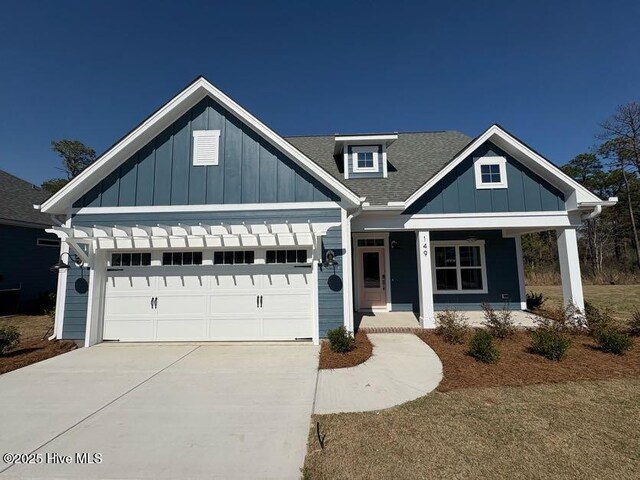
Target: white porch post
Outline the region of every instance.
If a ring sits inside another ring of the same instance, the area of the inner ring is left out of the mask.
[[[521,310],[526,310],[527,306],[524,267],[523,253],[522,250],[521,235],[517,235],[513,238],[515,239],[517,268],[519,281],[520,302],[520,306]]]
[[[435,328],[435,323],[431,262],[430,231],[419,231],[417,235],[418,274],[419,288],[420,316],[420,322],[423,328]]]
[[[558,248],[560,269],[562,282],[564,305],[566,306],[571,303],[582,312],[584,312],[584,299],[582,285],[576,232],[575,228],[556,229]]]

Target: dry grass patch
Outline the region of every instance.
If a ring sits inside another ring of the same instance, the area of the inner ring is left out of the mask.
[[[373,347],[365,332],[359,331],[355,336],[355,342],[354,347],[351,351],[344,353],[333,352],[330,348],[328,341],[322,341],[321,346],[319,365],[319,369],[331,369],[352,367],[360,364],[371,358]]]
[[[611,309],[613,316],[620,320],[628,320],[635,306],[640,306],[640,285],[583,285],[585,299],[600,309]],[[561,307],[562,303],[562,289],[561,285],[546,285],[544,286],[527,286],[527,291],[530,292],[542,293],[548,300],[544,307]]]
[[[314,430],[310,431],[308,453],[305,461],[304,478],[315,479],[449,479],[453,478],[512,479],[636,478],[640,467],[640,379],[606,381],[459,390],[447,393],[435,393],[395,408],[378,412],[318,416],[322,432],[326,435],[324,451],[319,449]]]
[[[512,338],[494,342],[500,353],[500,359],[494,364],[482,364],[467,354],[468,348],[467,344],[453,345],[445,342],[433,332],[427,331],[416,334],[435,351],[443,363],[444,377],[437,390],[441,392],[473,387],[514,386],[582,380],[595,380],[632,377],[640,378],[640,338],[634,338],[634,347],[623,356],[605,353],[596,349],[596,344],[591,337],[584,335],[570,335],[572,343],[564,359],[559,362],[546,359],[528,351],[532,340],[528,332],[518,332]]]
[[[46,340],[51,334],[50,328],[53,321],[46,315],[38,316],[16,316],[0,318],[0,326],[12,325],[16,326],[21,335],[21,340],[15,348],[0,356],[0,374],[8,372],[67,352],[77,348],[76,344],[70,341]]]

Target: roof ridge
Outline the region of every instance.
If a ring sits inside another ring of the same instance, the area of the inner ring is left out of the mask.
[[[377,135],[396,134],[400,135],[407,134],[431,134],[450,133],[454,133],[463,135],[470,136],[458,130],[425,130],[423,131],[408,131],[386,132],[345,133],[321,134],[308,134],[284,135],[283,138],[313,138],[324,137],[347,136],[354,135],[352,136],[363,135]]]
[[[33,183],[23,179],[15,175],[4,170],[0,169],[0,173],[4,174],[12,178],[28,185],[34,190],[38,191],[42,190],[40,187]]]

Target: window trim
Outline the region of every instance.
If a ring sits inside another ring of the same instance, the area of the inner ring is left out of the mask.
[[[506,157],[502,156],[484,156],[474,158],[474,168],[476,189],[503,189],[508,188],[508,184],[506,168]],[[481,167],[487,165],[498,165],[501,180],[500,182],[488,183],[482,181]]]
[[[61,243],[60,239],[52,238],[37,238],[36,245],[37,246],[41,247],[60,248],[61,244]],[[55,244],[49,243],[46,242],[56,242]]]
[[[214,166],[219,165],[219,154],[221,130],[194,130],[192,133],[192,162],[193,166]],[[207,137],[215,140],[215,151],[212,159],[198,159],[198,139]]]
[[[488,294],[487,275],[487,270],[485,250],[485,244],[484,240],[477,240],[471,241],[464,240],[460,241],[431,241],[431,262],[433,294]],[[459,265],[460,261],[459,246],[475,246],[480,247],[480,267],[463,267]],[[440,290],[437,288],[436,269],[455,269],[456,273],[458,289],[454,290]],[[462,289],[461,269],[480,268],[483,288],[471,290],[467,289]],[[435,257],[435,251],[436,247],[456,247],[456,267],[436,267]]]
[[[379,173],[379,159],[380,155],[379,151],[379,146],[375,145],[370,146],[354,146],[351,148],[353,171],[353,173]],[[358,167],[358,155],[361,153],[373,153],[373,167]]]
[[[110,253],[107,264],[108,268],[147,268],[153,266],[153,253],[149,250],[127,250],[121,251],[117,250]],[[135,254],[141,254],[141,265],[122,265],[122,259],[120,259],[120,265],[115,265],[113,259],[115,255],[121,255],[126,254],[132,255]],[[147,266],[142,264],[142,255],[146,254],[150,255],[150,262]]]

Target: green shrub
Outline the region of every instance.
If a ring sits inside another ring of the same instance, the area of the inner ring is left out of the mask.
[[[15,326],[9,325],[8,326],[0,327],[0,354],[4,353],[8,350],[16,346],[20,339],[20,334]]]
[[[565,336],[552,330],[540,329],[532,331],[532,341],[530,349],[533,353],[541,355],[550,360],[560,361],[565,355],[571,343],[571,340]]]
[[[594,335],[599,331],[613,328],[614,320],[608,309],[601,309],[587,301],[585,301],[585,314],[586,326],[588,329],[590,334]]]
[[[436,314],[436,326],[435,333],[443,338],[447,342],[453,344],[462,344],[468,331],[467,318],[464,314],[451,310],[445,310]]]
[[[628,334],[611,329],[604,329],[597,332],[594,337],[599,346],[602,351],[615,354],[622,355],[633,346],[633,340]]]
[[[512,313],[507,302],[505,303],[500,311],[495,311],[489,303],[483,302],[481,305],[484,314],[485,320],[484,324],[495,338],[504,339],[512,336],[515,331],[515,326],[512,317]]]
[[[499,357],[499,353],[493,343],[493,338],[490,332],[483,329],[478,329],[472,337],[469,344],[469,354],[477,360],[486,363],[495,363]]]
[[[541,293],[531,292],[527,292],[526,301],[527,309],[531,311],[541,309],[547,298]]]
[[[640,336],[640,310],[636,306],[633,312],[630,319],[628,322],[628,329],[630,334],[636,336]]]
[[[353,349],[355,341],[353,336],[344,326],[340,326],[340,327],[333,329],[327,331],[327,336],[329,340],[330,345],[330,349],[335,352],[341,353],[345,353]]]

